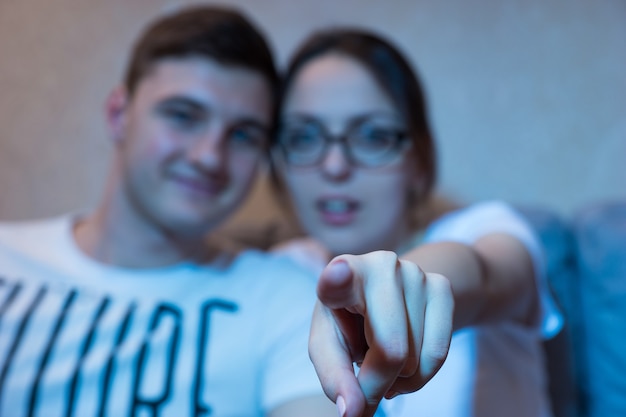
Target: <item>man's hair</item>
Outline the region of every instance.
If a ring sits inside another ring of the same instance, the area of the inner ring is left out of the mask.
[[[185,8],[175,13],[162,17],[149,25],[135,43],[126,72],[124,81],[128,94],[132,96],[141,80],[149,73],[155,64],[164,59],[171,58],[189,58],[198,57],[214,60],[221,64],[241,67],[258,72],[268,80],[272,93],[277,90],[278,76],[270,47],[258,28],[245,16],[239,11],[227,7],[202,5]]]

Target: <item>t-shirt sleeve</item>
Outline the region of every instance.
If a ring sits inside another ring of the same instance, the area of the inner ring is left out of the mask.
[[[539,326],[544,338],[551,338],[561,330],[563,319],[549,290],[547,280],[544,254],[539,240],[531,228],[515,210],[503,202],[484,202],[446,215],[431,225],[424,236],[424,242],[451,241],[472,244],[483,236],[494,233],[504,233],[514,236],[522,242],[528,251],[532,259],[534,267],[541,307]]]

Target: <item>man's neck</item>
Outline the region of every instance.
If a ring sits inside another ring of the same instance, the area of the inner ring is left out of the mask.
[[[201,237],[195,238],[181,238],[152,226],[147,222],[135,222],[123,221],[101,208],[79,222],[74,226],[73,235],[78,247],[88,256],[101,263],[129,269],[147,269],[164,267],[187,262],[202,264],[222,264],[225,260],[225,256],[216,248],[209,247],[207,240]]]

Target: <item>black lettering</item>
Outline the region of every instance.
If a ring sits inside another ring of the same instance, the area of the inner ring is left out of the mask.
[[[101,302],[99,307],[95,314],[89,329],[87,335],[82,344],[81,353],[74,370],[69,389],[67,403],[67,409],[66,416],[69,417],[73,416],[77,388],[80,377],[80,371],[85,358],[92,345],[95,332],[95,330],[110,301],[108,298],[104,298]]]
[[[72,290],[66,298],[60,314],[55,323],[53,331],[45,349],[45,351],[39,366],[36,376],[29,398],[29,407],[27,415],[31,417],[34,415],[37,403],[39,386],[41,379],[49,360],[53,346],[61,330],[70,307],[76,296],[76,291]]]
[[[193,391],[194,417],[206,416],[211,414],[211,407],[203,403],[201,397],[205,364],[206,351],[208,346],[210,323],[210,317],[212,312],[217,310],[229,312],[233,312],[237,310],[237,305],[231,302],[219,300],[211,300],[204,303],[201,308],[201,314],[199,322],[198,341],[197,351],[196,370],[194,381]]]
[[[147,337],[142,346],[139,353],[133,390],[133,401],[130,416],[136,416],[139,408],[144,407],[150,410],[152,416],[157,417],[160,406],[165,403],[170,395],[172,382],[172,376],[180,337],[182,312],[172,305],[160,304],[152,317]],[[170,342],[169,349],[169,354],[167,358],[167,374],[165,378],[163,391],[161,395],[153,399],[149,399],[141,398],[139,392],[140,383],[144,377],[144,371],[146,364],[146,359],[149,351],[151,338],[152,335],[158,327],[162,319],[167,316],[171,316],[175,323]]]
[[[115,365],[115,359],[119,349],[125,340],[129,329],[133,314],[136,307],[133,303],[128,309],[122,322],[118,330],[115,343],[110,353],[107,363],[101,387],[101,400],[98,413],[98,417],[104,417],[106,414],[106,409],[110,392],[111,380]]]
[[[27,309],[18,326],[18,329],[10,347],[7,356],[0,372],[0,405],[2,397],[5,380],[9,372],[13,358],[20,344],[25,331],[35,310],[42,300],[47,290],[45,286],[40,289]],[[16,285],[11,292],[3,304],[2,309],[2,314],[7,310],[9,305],[13,302],[20,290],[22,286]]]
[[[0,307],[0,320],[6,312],[17,296],[22,287],[20,284],[16,284],[9,290],[5,299]],[[0,284],[4,285],[6,283],[0,277]]]

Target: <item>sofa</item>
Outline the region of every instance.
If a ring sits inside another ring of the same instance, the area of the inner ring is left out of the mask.
[[[546,362],[549,379],[549,387],[555,417],[626,417],[626,200],[593,203],[581,208],[568,218],[551,209],[537,205],[529,206],[514,205],[535,231],[544,248],[549,285],[565,319],[563,330],[555,337],[545,342]],[[291,215],[272,206],[260,207],[254,204],[247,207],[249,211],[238,217],[217,235],[218,239],[240,248],[253,246],[265,249],[277,242],[298,234]],[[432,218],[458,206],[447,199],[438,197],[429,204],[427,217]]]
[[[545,343],[548,372],[550,379],[550,391],[556,417],[626,417],[626,200],[597,202],[581,208],[568,218],[559,215],[548,209],[537,207],[517,207],[537,233],[544,247],[547,263],[548,280],[554,296],[562,311],[565,319],[564,329],[558,336]]]

